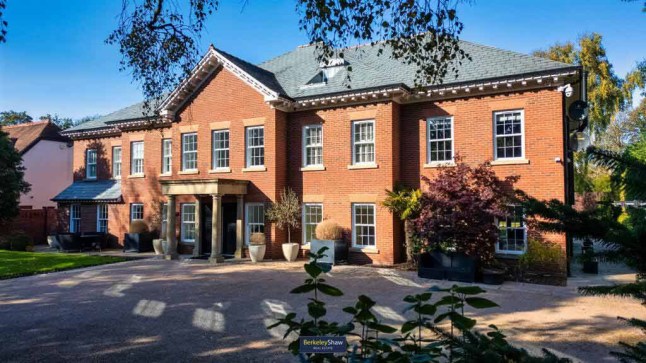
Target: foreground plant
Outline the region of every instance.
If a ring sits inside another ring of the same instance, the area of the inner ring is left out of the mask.
[[[310,253],[311,261],[303,266],[308,276],[304,283],[290,292],[296,294],[312,293],[308,306],[308,318],[297,319],[296,313],[291,312],[267,328],[272,329],[282,325],[287,327],[284,338],[298,336],[288,344],[288,350],[295,355],[299,355],[302,361],[313,362],[436,362],[444,361],[469,362],[570,362],[566,359],[560,358],[545,350],[543,357],[532,357],[526,350],[514,347],[507,342],[504,335],[494,326],[490,325],[491,331],[484,334],[473,330],[477,320],[465,316],[465,306],[477,309],[498,307],[495,302],[479,296],[486,291],[476,286],[454,286],[444,289],[436,287],[418,294],[405,296],[402,300],[408,304],[404,310],[411,318],[398,327],[390,326],[379,320],[372,310],[377,302],[365,295],[360,295],[354,305],[342,309],[351,316],[346,323],[324,321],[327,312],[326,303],[322,300],[323,294],[334,297],[343,296],[342,291],[326,283],[322,275],[330,271],[332,266],[317,261],[324,257],[327,247],[323,247],[316,253]],[[331,336],[348,338],[348,350],[344,353],[332,354],[300,353],[299,348],[300,337]],[[435,302],[431,301],[434,293],[445,294]]]

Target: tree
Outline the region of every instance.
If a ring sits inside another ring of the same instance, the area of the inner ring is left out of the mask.
[[[19,112],[11,110],[7,111],[0,112],[0,126],[5,126],[14,125],[32,122],[33,121],[32,116],[28,115],[26,111]]]
[[[4,11],[6,8],[6,0],[0,0],[0,43],[5,43],[6,41],[6,37],[7,31],[6,29],[8,25],[7,21],[5,21],[3,15],[4,15]]]
[[[421,177],[426,185],[420,200],[419,216],[413,220],[415,234],[428,243],[430,249],[447,247],[474,257],[483,262],[491,261],[494,256],[495,246],[499,236],[499,230],[495,223],[495,219],[502,219],[508,216],[508,206],[514,199],[514,183],[518,180],[518,176],[510,176],[503,179],[498,178],[488,162],[472,167],[456,157],[456,167],[442,167],[433,180]]]
[[[291,243],[291,228],[299,228],[300,208],[300,203],[296,194],[291,188],[286,188],[281,192],[279,201],[271,205],[267,212],[267,217],[270,221],[275,222],[277,227],[280,229],[287,229],[288,235],[288,243]]]
[[[457,6],[462,0],[385,1],[381,0],[337,0],[329,1],[307,0],[296,0],[296,6],[301,16],[300,27],[316,47],[318,61],[324,63],[336,58],[345,58],[341,48],[361,42],[369,42],[379,48],[379,55],[387,55],[408,64],[417,65],[416,83],[420,85],[440,83],[448,74],[457,70],[458,64],[469,56],[459,47],[459,36],[464,26],[457,17]],[[219,0],[170,1],[166,0],[124,0],[117,28],[106,38],[106,43],[118,45],[122,58],[120,62],[120,70],[132,72],[133,79],[142,85],[147,111],[151,111],[152,105],[159,101],[164,93],[173,90],[191,71],[199,56],[198,42],[207,18],[218,9]]]
[[[562,62],[580,65],[588,72],[587,81],[587,93],[589,105],[589,124],[593,135],[600,135],[606,128],[617,113],[623,110],[632,102],[632,92],[638,87],[644,87],[644,77],[639,66],[622,79],[616,75],[606,55],[606,50],[602,43],[603,37],[597,33],[582,35],[575,46],[573,42],[558,43],[545,50],[536,50],[532,55]]]
[[[22,193],[26,193],[30,191],[30,185],[24,179],[24,172],[25,168],[22,165],[22,157],[14,147],[13,143],[8,136],[8,134],[0,130],[0,223],[8,221],[18,215],[19,211],[19,198]]]
[[[412,220],[418,217],[420,206],[420,199],[423,192],[419,189],[409,189],[398,185],[393,191],[386,190],[387,196],[381,204],[393,214],[399,217],[404,222],[405,238],[405,248],[408,262],[415,266],[415,256],[417,252],[417,248],[414,243]]]

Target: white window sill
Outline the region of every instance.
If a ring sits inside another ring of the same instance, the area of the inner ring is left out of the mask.
[[[130,175],[126,178],[130,179],[145,178],[145,175],[143,174],[133,174],[131,175]]]
[[[312,166],[307,166],[301,167],[300,171],[322,171],[326,170],[325,166],[321,165],[310,165]]]
[[[231,169],[228,167],[226,168],[220,168],[212,169],[208,171],[209,174],[226,173],[231,173]]]
[[[350,247],[349,251],[352,252],[359,252],[367,254],[379,254],[379,250],[377,248],[373,247]]]
[[[158,175],[160,176],[158,177],[169,177],[173,175],[170,173],[163,173]]]
[[[199,174],[199,170],[183,170],[178,172],[179,175],[194,175]]]
[[[424,168],[431,168],[450,167],[455,167],[456,165],[456,163],[452,161],[441,161],[439,162],[434,162],[428,163],[423,165]]]
[[[499,159],[491,161],[490,164],[494,166],[499,165],[515,165],[526,164],[530,164],[530,160],[529,159],[521,158],[516,158],[512,159]]]
[[[182,242],[180,243],[188,244],[192,245],[195,244],[195,240],[183,240],[179,242]]]
[[[517,259],[525,253],[525,251],[496,251],[495,253],[495,257],[497,258],[508,259]]]
[[[89,177],[84,179],[86,180],[84,181],[95,181],[98,179],[95,177]]]
[[[311,248],[310,243],[305,243],[307,244],[302,244],[301,247],[301,249],[306,250],[310,250]]]
[[[113,175],[112,179],[115,180],[121,180],[121,176],[114,177]]]
[[[364,164],[355,164],[349,165],[346,167],[350,170],[365,169],[375,169],[379,167],[378,164],[374,163],[368,163]]]
[[[264,166],[254,166],[250,167],[247,167],[242,169],[242,172],[263,172],[267,170],[268,169]]]

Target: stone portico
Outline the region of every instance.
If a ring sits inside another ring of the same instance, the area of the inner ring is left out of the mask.
[[[178,246],[176,224],[176,197],[180,195],[194,195],[198,200],[204,196],[212,197],[211,218],[211,252],[209,261],[213,263],[224,262],[223,250],[222,196],[231,195],[236,196],[236,246],[234,258],[242,258],[243,252],[244,230],[243,226],[244,206],[244,197],[247,193],[248,180],[220,179],[195,179],[193,180],[166,180],[160,181],[162,193],[167,199],[168,204],[167,213],[167,228],[165,237],[169,244],[169,252],[166,256],[167,259],[176,259],[178,255],[177,250]],[[205,226],[201,226],[203,220],[201,203],[197,202],[195,206],[196,235],[193,256],[202,256],[202,231]]]

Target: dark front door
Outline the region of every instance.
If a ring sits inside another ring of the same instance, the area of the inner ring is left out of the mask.
[[[223,238],[223,255],[234,255],[236,248],[236,231],[237,209],[237,205],[234,201],[234,203],[223,203],[222,206],[223,211],[222,216]]]
[[[204,255],[211,255],[212,239],[212,204],[210,201],[201,205],[201,212],[202,216],[200,225],[201,231],[201,253]]]

